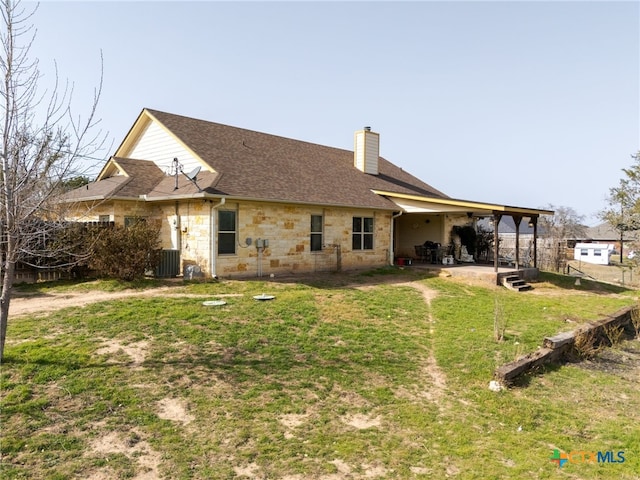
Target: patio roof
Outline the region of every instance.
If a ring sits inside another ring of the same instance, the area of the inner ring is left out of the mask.
[[[537,217],[540,215],[553,215],[555,211],[495,204],[468,200],[448,198],[439,198],[407,194],[377,190],[373,190],[374,193],[385,197],[393,202],[406,213],[471,213],[476,216],[499,214],[529,217]]]

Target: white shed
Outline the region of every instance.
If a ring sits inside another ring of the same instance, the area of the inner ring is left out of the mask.
[[[584,262],[594,264],[608,265],[609,263],[611,251],[613,250],[613,245],[609,244],[595,243],[577,243],[574,250],[574,259]]]

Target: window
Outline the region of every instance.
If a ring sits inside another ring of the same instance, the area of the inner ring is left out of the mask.
[[[601,256],[602,253],[601,250],[598,249],[594,249],[594,256]]]
[[[310,232],[310,247],[311,251],[321,251],[323,243],[323,215],[311,215]]]
[[[142,217],[132,216],[125,216],[124,219],[124,224],[125,228],[127,228],[139,222],[146,222],[146,218]]]
[[[236,254],[236,212],[229,210],[218,210],[218,254]]]
[[[353,224],[352,247],[353,250],[369,250],[373,249],[373,218],[369,217],[353,217]]]
[[[580,254],[582,256],[588,256],[588,249],[581,249]]]

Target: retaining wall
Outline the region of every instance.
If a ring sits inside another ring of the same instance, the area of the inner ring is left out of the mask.
[[[551,363],[559,363],[567,361],[574,349],[576,337],[582,334],[593,335],[596,342],[606,341],[606,330],[610,328],[623,327],[626,333],[632,336],[636,334],[632,321],[633,317],[640,314],[639,306],[633,306],[624,308],[602,319],[582,325],[575,330],[561,333],[552,337],[545,337],[542,348],[517,360],[498,367],[494,373],[494,378],[503,385],[512,384],[517,377],[537,367]]]

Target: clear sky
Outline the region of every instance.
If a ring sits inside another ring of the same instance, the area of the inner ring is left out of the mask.
[[[609,188],[616,186],[640,145],[640,2],[521,1],[309,2],[139,2],[44,1],[32,21],[39,30],[31,53],[39,59],[43,86],[52,84],[54,59],[61,78],[75,82],[75,106],[79,113],[86,109],[100,75],[100,50],[104,57],[104,87],[98,114],[113,146],[103,152],[105,158],[114,152],[142,109],[146,107],[306,141],[353,150],[353,132],[367,125],[380,134],[380,155],[455,198],[535,208],[550,205],[572,207],[592,225],[599,222],[592,215],[603,209]],[[104,162],[96,161],[95,173]]]

